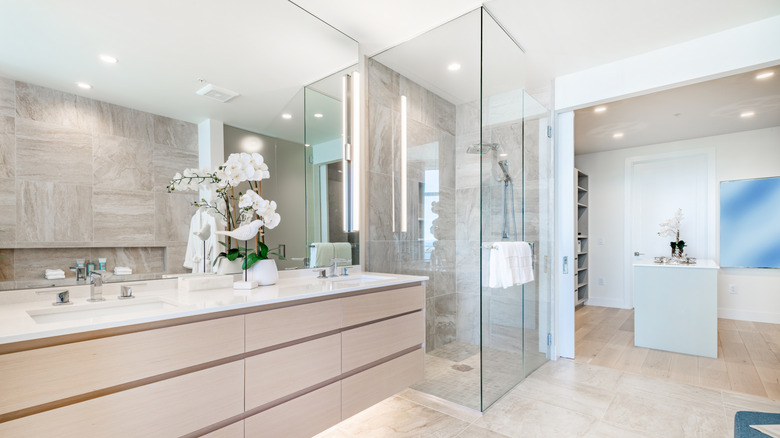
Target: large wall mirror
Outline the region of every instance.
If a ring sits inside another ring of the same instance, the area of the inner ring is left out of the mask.
[[[305,127],[306,199],[306,237],[308,265],[312,267],[325,266],[334,258],[349,261],[341,263],[357,265],[360,259],[359,232],[350,227],[345,218],[350,212],[348,191],[351,183],[348,171],[345,167],[345,137],[345,99],[347,83],[345,78],[350,76],[357,66],[352,66],[313,83],[305,88]]]
[[[336,227],[342,204],[337,195],[340,157],[329,156],[329,142],[341,141],[340,71],[358,63],[358,43],[290,2],[247,5],[263,19],[278,24],[273,37],[250,42],[235,40],[235,46],[220,52],[253,57],[262,65],[262,74],[235,72],[225,76],[239,84],[264,82],[263,92],[245,92],[228,103],[208,101],[194,92],[200,86],[194,81],[167,87],[176,96],[153,102],[133,87],[158,81],[159,69],[151,72],[132,64],[131,54],[144,44],[132,36],[115,71],[94,73],[107,77],[88,94],[75,90],[72,80],[43,62],[47,54],[10,50],[11,44],[0,50],[0,195],[4,209],[0,209],[0,290],[85,284],[69,269],[80,259],[98,266],[105,259],[109,273],[116,267],[131,267],[132,275],[115,275],[108,281],[138,281],[191,272],[184,264],[198,192],[166,193],[166,186],[177,171],[199,167],[199,124],[207,119],[224,121],[225,154],[233,143],[252,148],[260,146],[272,177],[263,187],[263,196],[276,201],[283,221],[266,235],[270,246],[282,245],[286,260],[277,261],[280,270],[320,265],[311,253],[318,243],[346,242],[350,247],[342,257],[358,264],[357,233],[345,233]],[[42,22],[24,7],[8,11],[18,25],[19,41],[46,37]],[[92,42],[89,38],[72,46],[89,46],[73,53],[63,53],[74,67],[87,68],[96,62],[93,55],[80,59]],[[81,35],[73,30],[91,26],[77,17],[63,21],[47,32],[65,35]],[[214,60],[202,55],[203,61],[190,69],[193,75],[208,73],[207,78],[220,77],[225,65],[213,70]],[[95,2],[95,14],[118,12]],[[64,278],[44,276],[46,271],[64,270]],[[180,20],[190,22],[198,18],[185,14]],[[127,20],[144,20],[143,13]],[[165,55],[171,48],[158,44]],[[143,56],[153,57],[147,46]]]

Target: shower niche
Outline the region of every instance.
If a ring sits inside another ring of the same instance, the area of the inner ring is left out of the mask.
[[[426,287],[426,378],[412,388],[481,412],[548,359],[551,277],[547,264],[552,248],[553,231],[551,149],[547,131],[550,112],[525,90],[527,67],[524,53],[483,7],[367,60],[367,197],[371,200],[365,232],[368,249],[366,263],[369,270],[429,276]],[[489,245],[501,241],[526,241],[534,244],[534,281],[504,289],[488,288]]]

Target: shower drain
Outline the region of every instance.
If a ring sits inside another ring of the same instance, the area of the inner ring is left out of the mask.
[[[464,364],[455,364],[457,365],[452,365],[451,368],[458,371],[465,372],[469,371],[473,369],[472,367]]]

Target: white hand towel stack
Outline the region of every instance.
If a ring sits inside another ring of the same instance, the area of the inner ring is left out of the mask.
[[[46,269],[45,272],[45,278],[49,280],[58,279],[64,279],[65,277],[65,272],[61,269]]]
[[[500,287],[505,288],[530,282],[534,280],[532,256],[532,250],[530,244],[526,242],[496,242],[493,249],[490,252],[489,277],[489,287],[494,288]]]
[[[131,268],[127,267],[120,267],[118,266],[114,268],[114,275],[128,275],[132,274],[132,272]]]

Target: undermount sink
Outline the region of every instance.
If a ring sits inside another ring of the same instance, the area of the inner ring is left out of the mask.
[[[161,297],[144,297],[124,300],[110,299],[102,302],[67,305],[43,309],[27,310],[28,315],[38,324],[44,324],[119,315],[144,314],[153,314],[179,307],[177,302]]]

